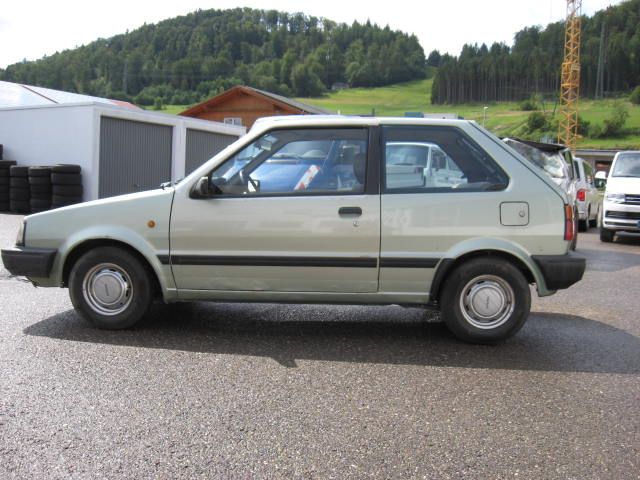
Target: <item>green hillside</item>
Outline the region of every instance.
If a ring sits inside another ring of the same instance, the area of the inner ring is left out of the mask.
[[[407,112],[452,113],[483,124],[483,107],[487,105],[486,127],[499,136],[514,136],[527,137],[526,128],[527,119],[531,112],[521,110],[518,102],[499,102],[484,104],[438,105],[430,105],[432,79],[428,79],[375,88],[352,88],[330,93],[320,98],[297,98],[298,101],[321,107],[335,113],[355,115],[402,116]],[[616,102],[623,104],[629,113],[625,126],[624,134],[616,138],[583,138],[579,143],[579,147],[588,148],[611,148],[640,149],[640,106],[633,105],[625,98],[618,100],[594,100],[586,99],[580,102],[580,117],[592,124],[603,124],[604,120],[612,115]],[[168,105],[163,108],[162,112],[176,114],[186,109],[188,105]],[[554,109],[559,107],[552,102],[548,102],[543,106],[550,116]]]
[[[0,80],[35,85],[68,91],[124,100],[147,106],[198,102],[238,84],[244,84],[284,95],[319,96],[337,82],[366,87],[389,85],[425,77],[425,56],[416,36],[371,24],[354,22],[350,25],[304,14],[243,8],[224,10],[208,9],[150,24],[107,39],[99,39],[78,48],[62,51],[35,61],[19,62],[0,70]]]
[[[402,116],[407,112],[452,113],[483,124],[483,107],[487,105],[486,127],[499,136],[523,136],[528,116],[531,112],[522,111],[517,102],[500,102],[484,104],[430,105],[432,79],[428,79],[378,88],[355,88],[332,92],[321,98],[298,98],[300,101],[344,114],[370,114],[375,111],[377,116]],[[624,135],[617,138],[583,138],[578,146],[593,148],[640,148],[640,107],[632,104],[625,98],[617,101],[624,105],[630,114],[626,122]],[[613,113],[616,100],[591,100],[587,99],[580,102],[580,117],[592,124],[601,124]],[[557,106],[552,103],[546,103],[544,107],[550,115]]]

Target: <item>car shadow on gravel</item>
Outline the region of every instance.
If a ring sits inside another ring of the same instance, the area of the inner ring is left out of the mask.
[[[436,313],[398,307],[355,307],[300,305],[193,303],[154,307],[150,315],[136,329],[121,331],[103,331],[92,328],[72,310],[50,317],[26,328],[25,334],[71,341],[134,347],[188,351],[201,353],[269,357],[287,367],[296,367],[296,360],[309,360],[517,370],[635,374],[640,373],[640,339],[620,329],[583,317],[550,313],[533,313],[523,329],[511,340],[496,346],[469,345],[456,340],[441,323],[432,323],[438,318]]]

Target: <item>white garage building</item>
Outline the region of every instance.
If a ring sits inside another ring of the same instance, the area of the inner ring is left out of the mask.
[[[244,134],[245,128],[226,124],[146,111],[127,103],[0,81],[0,142],[4,147],[4,159],[15,160],[20,165],[52,165],[57,163],[78,164],[83,168],[84,201],[155,188],[162,182],[180,179]]]

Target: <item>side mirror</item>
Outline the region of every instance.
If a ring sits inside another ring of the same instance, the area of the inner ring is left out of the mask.
[[[205,176],[200,178],[193,188],[190,197],[193,198],[205,198],[209,197],[211,193],[209,186],[209,177]]]

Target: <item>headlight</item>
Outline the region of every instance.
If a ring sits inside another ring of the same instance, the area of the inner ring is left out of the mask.
[[[607,193],[605,196],[607,201],[610,201],[616,203],[624,203],[625,201],[625,194],[621,193]]]
[[[16,240],[16,246],[24,246],[25,244],[25,238],[26,222],[22,222],[19,228]]]

